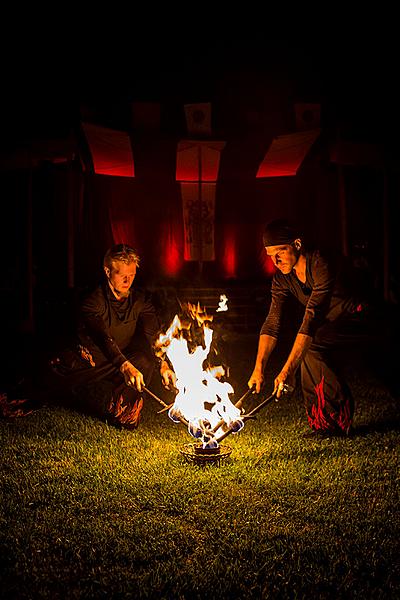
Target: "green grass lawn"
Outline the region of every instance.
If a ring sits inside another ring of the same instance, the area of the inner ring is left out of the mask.
[[[355,421],[356,435],[349,439],[312,440],[301,437],[308,427],[299,394],[269,406],[237,435],[231,435],[223,442],[232,447],[232,456],[219,466],[200,467],[185,462],[178,449],[192,439],[183,426],[170,421],[165,414],[156,414],[160,407],[151,397],[146,400],[143,419],[138,431],[120,431],[100,421],[62,408],[42,408],[28,417],[0,422],[1,448],[1,598],[347,598],[399,598],[399,426],[397,402],[372,379],[355,377],[351,382],[357,403]]]

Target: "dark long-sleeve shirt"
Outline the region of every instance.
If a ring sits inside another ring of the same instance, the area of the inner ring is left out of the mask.
[[[262,326],[260,334],[266,334],[276,338],[279,334],[284,305],[287,298],[292,294],[305,308],[304,317],[298,332],[313,337],[319,326],[326,320],[332,321],[345,314],[355,312],[359,299],[355,298],[348,285],[341,261],[329,259],[323,256],[319,251],[315,250],[306,254],[306,281],[303,285],[293,271],[286,275],[277,270],[272,281],[270,310]]]
[[[117,300],[108,285],[100,286],[87,296],[81,307],[78,334],[80,344],[89,351],[96,366],[109,362],[118,369],[127,359],[123,352],[129,347],[138,331],[138,326],[152,347],[160,326],[155,309],[149,298],[149,294],[142,290],[132,289],[128,297],[122,300]]]

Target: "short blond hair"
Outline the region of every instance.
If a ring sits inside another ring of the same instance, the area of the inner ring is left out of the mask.
[[[136,266],[139,267],[140,260],[139,256],[135,250],[129,246],[125,244],[116,244],[107,250],[103,260],[103,266],[110,268],[112,267],[112,261],[118,261],[123,262],[127,264],[135,263]]]

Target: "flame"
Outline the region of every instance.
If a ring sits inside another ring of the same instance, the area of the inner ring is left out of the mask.
[[[235,393],[230,383],[222,380],[226,374],[223,366],[204,366],[210,351],[214,331],[211,327],[212,318],[199,306],[188,303],[182,306],[189,318],[183,319],[176,315],[166,333],[161,333],[155,345],[155,350],[157,355],[168,359],[176,375],[176,387],[178,391],[173,405],[169,411],[169,417],[175,422],[179,422],[179,417],[184,417],[188,423],[189,434],[203,442],[203,447],[218,447],[217,438],[229,427],[234,431],[238,431],[243,427],[243,422],[240,418],[240,409],[233,404],[228,395]]]
[[[228,310],[227,303],[228,299],[226,295],[220,295],[220,300],[219,305],[216,311],[217,312],[227,311]]]

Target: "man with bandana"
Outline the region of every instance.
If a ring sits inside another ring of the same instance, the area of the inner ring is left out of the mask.
[[[153,351],[153,344],[160,329],[160,324],[154,307],[147,293],[133,285],[140,258],[130,246],[119,244],[109,249],[104,256],[103,267],[105,277],[103,282],[84,299],[80,308],[76,345],[51,360],[52,373],[50,387],[62,389],[75,399],[74,405],[97,416],[105,418],[115,425],[130,429],[138,427],[143,401],[142,396],[143,386],[150,382],[157,359]],[[159,361],[160,373],[163,384],[168,388],[175,383],[175,375],[166,361]]]
[[[358,340],[365,306],[350,290],[342,259],[329,259],[320,250],[306,251],[301,235],[288,221],[281,219],[269,223],[265,228],[263,238],[264,246],[276,269],[272,282],[270,310],[261,328],[255,366],[247,384],[258,393],[264,381],[264,371],[279,336],[285,303],[293,295],[304,307],[304,315],[287,360],[274,380],[274,391],[278,398],[286,391],[294,390],[297,369],[301,369],[301,386],[306,406],[307,418],[313,434],[325,436],[351,434],[354,404],[351,392],[340,370],[340,350]]]

